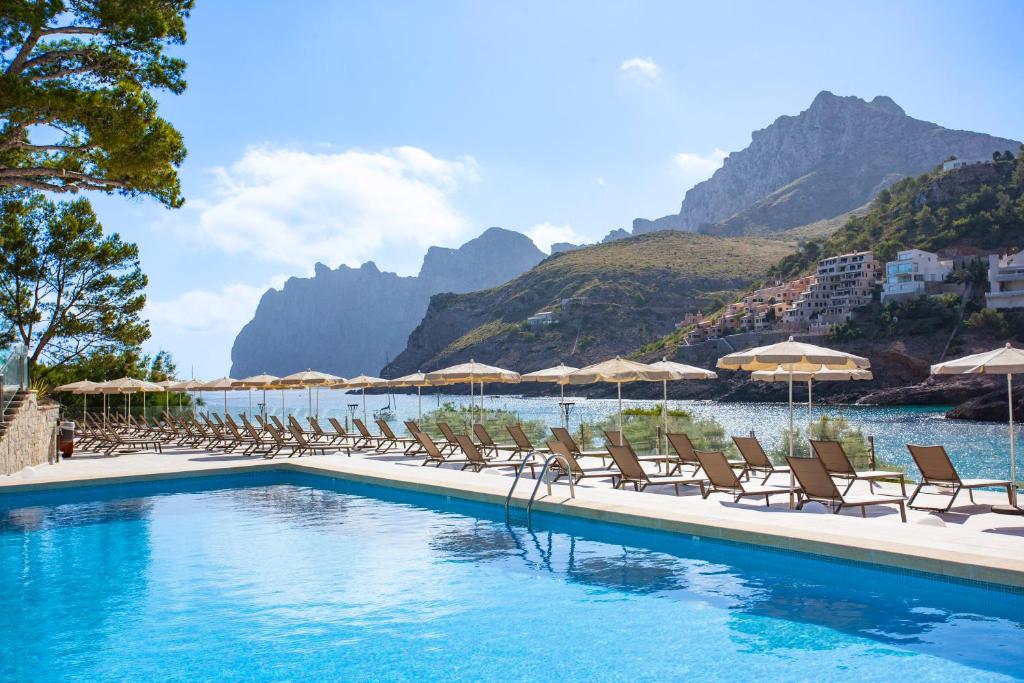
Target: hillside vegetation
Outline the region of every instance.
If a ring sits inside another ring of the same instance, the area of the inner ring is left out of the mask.
[[[795,249],[795,244],[779,240],[722,238],[667,231],[620,240],[554,255],[521,276],[496,288],[467,294],[435,294],[422,323],[411,334],[407,348],[385,371],[387,377],[471,359],[529,371],[561,362],[580,365],[627,352],[672,330],[675,322],[688,310],[714,308],[763,275],[768,267]],[[525,319],[542,310],[555,311],[556,323],[530,328]]]
[[[871,250],[878,261],[892,260],[900,249],[918,248],[931,251],[952,247],[974,247],[979,249],[1020,248],[1024,242],[1024,154],[1018,154],[1016,160],[1002,155],[995,163],[975,164],[946,172],[939,170],[898,182],[880,193],[865,215],[854,217],[827,239],[808,241],[799,252],[789,255],[770,271],[773,276],[793,277],[809,271],[820,258],[854,251]]]

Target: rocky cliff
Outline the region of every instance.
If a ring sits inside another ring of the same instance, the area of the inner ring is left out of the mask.
[[[808,109],[795,116],[782,116],[764,129],[753,132],[750,146],[729,155],[712,177],[687,191],[679,213],[654,220],[636,219],[633,234],[669,229],[732,235],[778,231],[830,218],[861,207],[883,188],[904,177],[922,174],[952,155],[965,160],[989,159],[994,151],[1016,150],[1020,142],[979,133],[947,129],[934,123],[913,119],[889,97],[879,96],[868,102],[856,97],[839,97],[825,90],[817,95]]]
[[[231,376],[240,377],[266,372],[282,376],[308,367],[344,376],[375,372],[404,349],[409,334],[422,319],[431,295],[441,292],[469,292],[503,283],[530,269],[545,257],[524,234],[492,227],[457,249],[430,247],[417,277],[403,277],[379,270],[371,261],[358,268],[343,266],[333,270],[322,264],[316,264],[314,278],[290,278],[281,290],[271,289],[263,295],[254,317],[239,333],[233,345]]]

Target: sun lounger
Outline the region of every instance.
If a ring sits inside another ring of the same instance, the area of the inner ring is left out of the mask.
[[[901,496],[877,495],[870,497],[857,497],[845,496],[838,488],[822,462],[816,457],[805,458],[799,457],[787,457],[787,461],[799,485],[797,509],[801,509],[806,502],[814,501],[826,503],[836,515],[845,507],[860,507],[862,517],[866,517],[866,507],[876,505],[898,505],[902,522],[906,522],[905,498]]]
[[[564,444],[569,451],[577,458],[588,456],[595,457],[600,457],[603,464],[609,456],[607,450],[603,449],[599,449],[584,451],[577,444],[568,429],[561,427],[552,427],[551,432],[560,443]]]
[[[332,427],[336,435],[340,436],[340,443],[344,443],[348,448],[354,448],[359,439],[359,437],[349,434],[336,418],[330,417],[328,420]]]
[[[521,457],[533,452],[542,453],[548,452],[547,447],[535,447],[519,424],[508,424],[506,429],[512,438],[514,443],[514,447],[510,456],[510,459],[517,456]]]
[[[529,467],[531,474],[531,478],[535,478],[535,463],[524,460],[516,462],[487,460],[483,455],[472,440],[467,435],[456,435],[458,446],[466,456],[466,460],[461,469],[471,468],[475,473],[490,468],[512,468],[516,472],[525,467]]]
[[[417,431],[413,435],[422,447],[426,457],[421,466],[431,464],[438,468],[443,464],[456,464],[463,465],[469,461],[465,458],[454,458],[451,453],[446,454],[441,451],[439,447],[426,433]]]
[[[855,482],[859,480],[868,482],[870,490],[873,494],[875,482],[883,479],[898,480],[901,488],[902,496],[906,496],[905,478],[903,472],[874,470],[856,472],[841,443],[834,441],[810,440],[812,449],[832,477],[847,480],[847,485],[843,493],[848,493]]]
[[[734,437],[732,439],[736,445],[746,465],[740,474],[740,478],[752,472],[763,474],[762,484],[766,483],[773,473],[789,473],[789,468],[782,466],[777,466],[770,460],[756,437]]]
[[[391,450],[393,448],[402,449],[404,454],[408,455],[410,450],[419,446],[418,442],[413,438],[409,437],[399,437],[393,431],[387,421],[380,419],[375,420],[383,438],[381,445],[377,448],[383,452]]]
[[[568,468],[559,460],[552,461],[552,467],[556,475],[555,480],[566,475],[570,476],[574,484],[585,478],[608,478],[617,479],[617,475],[602,465],[600,468],[585,468],[580,465],[576,456],[562,440],[555,439],[547,442],[547,446],[551,453],[562,456],[568,464]]]
[[[643,491],[650,485],[674,485],[675,494],[679,496],[679,486],[684,485],[695,485],[699,487],[703,496],[704,488],[704,480],[700,478],[688,477],[651,475],[644,470],[641,462],[629,445],[618,446],[613,444],[609,444],[609,454],[620,473],[612,477],[613,488],[622,488],[627,484],[631,484],[635,491]]]
[[[738,503],[743,497],[764,497],[766,506],[770,506],[770,499],[771,495],[791,494],[798,490],[794,487],[762,486],[747,486],[742,482],[723,452],[719,451],[696,451],[702,469],[707,477],[709,484],[702,494],[705,499],[712,493],[717,492],[726,493],[733,496],[733,502]]]
[[[311,455],[318,453],[326,455],[330,447],[325,445],[312,444],[306,439],[303,431],[293,425],[289,427],[291,434],[297,444],[293,450],[293,454],[297,454],[301,456],[302,453],[307,453]]]
[[[446,422],[437,422],[436,425],[441,433],[445,441],[444,445],[439,448],[443,451],[447,450],[453,453],[459,450],[459,444],[454,431]]]
[[[617,445],[628,446],[635,455],[635,450],[627,438],[620,432],[616,430],[605,430],[604,434],[608,445]],[[668,463],[673,463],[675,459],[673,456],[661,455],[645,455],[641,456],[635,456],[642,462],[654,462],[659,470],[665,463],[666,474],[668,470]]]
[[[473,426],[474,434],[479,442],[478,446],[482,452],[490,457],[497,457],[501,451],[505,451],[511,454],[509,458],[511,460],[514,456],[516,449],[515,444],[499,444],[495,442],[484,425],[476,422]]]
[[[951,508],[960,491],[966,489],[973,504],[973,488],[1005,488],[1009,500],[1012,503],[1010,480],[962,479],[956,470],[943,446],[939,445],[927,446],[908,444],[907,447],[922,475],[922,480],[915,489],[908,502],[908,506],[914,509],[946,512]],[[931,486],[941,490],[951,490],[950,502],[944,507],[938,508],[915,506],[914,502],[924,486]]]

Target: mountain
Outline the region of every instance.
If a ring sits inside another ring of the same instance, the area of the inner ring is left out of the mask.
[[[825,90],[817,95],[808,109],[795,116],[782,116],[766,128],[753,132],[750,146],[729,155],[712,177],[687,191],[679,213],[655,220],[635,219],[633,234],[669,229],[725,235],[754,234],[779,231],[835,217],[863,206],[883,188],[900,179],[924,173],[951,156],[970,161],[991,158],[993,151],[1016,150],[1020,142],[979,133],[947,129],[937,124],[909,117],[890,97],[878,96],[869,102],[856,97],[839,97]]]
[[[371,261],[357,268],[342,266],[334,270],[318,262],[313,278],[290,278],[281,290],[271,289],[263,295],[253,319],[238,333],[233,346],[231,376],[240,377],[266,372],[283,376],[309,367],[343,376],[374,373],[404,348],[409,334],[422,319],[431,295],[441,292],[469,292],[503,283],[530,269],[544,258],[544,254],[523,234],[499,228],[492,228],[457,249],[430,247],[417,277],[403,277],[379,270]]]
[[[432,297],[422,323],[410,334],[408,346],[385,370],[390,376],[431,369],[471,359],[527,371],[563,362],[580,365],[630,351],[672,330],[675,323],[688,311],[713,308],[716,300],[726,300],[795,248],[782,240],[722,238],[667,231],[622,239],[555,254],[515,279],[491,289],[463,294],[439,294]],[[540,311],[552,311],[553,322],[528,324],[527,319]]]

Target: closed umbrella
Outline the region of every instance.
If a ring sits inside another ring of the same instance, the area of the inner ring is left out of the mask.
[[[365,393],[365,388],[383,387],[387,387],[387,380],[377,377],[362,375],[330,385],[332,388],[345,389],[360,389],[362,394],[363,414],[363,418],[364,424],[367,420],[367,411]]]
[[[268,374],[261,374],[241,379],[235,382],[235,386],[249,390],[251,396],[251,389],[261,389],[263,393],[263,418],[266,419],[266,410],[267,406],[266,395],[267,388],[272,388],[280,378],[276,376]]]
[[[557,366],[523,374],[521,376],[521,381],[526,382],[557,383],[560,388],[560,409],[563,427],[567,427],[568,415],[565,408],[564,395],[564,386],[569,383],[569,375],[579,369],[574,367],[564,365],[564,363]]]
[[[675,371],[652,367],[650,365],[617,357],[610,360],[588,366],[569,374],[569,384],[586,384],[600,382],[611,382],[616,384],[618,401],[618,423],[620,438],[620,445],[623,437],[622,430],[622,406],[621,385],[626,382],[645,381],[671,381],[683,378]]]
[[[1005,375],[1007,382],[1010,474],[1011,478],[1011,506],[993,506],[992,511],[1007,514],[1024,514],[1024,510],[1017,503],[1017,482],[1016,478],[1012,375],[1024,372],[1024,350],[1013,348],[1008,342],[1004,347],[987,352],[969,355],[961,358],[937,364],[931,366],[931,373],[936,375],[967,374]]]
[[[717,374],[712,371],[686,364],[670,361],[664,357],[661,361],[650,364],[652,367],[672,371],[680,375],[679,379],[688,380],[707,380],[717,378]],[[667,392],[667,380],[663,380],[663,429],[666,440],[668,431]],[[662,444],[662,452],[667,451],[667,444]]]
[[[521,381],[519,373],[494,366],[478,363],[471,359],[468,363],[459,364],[425,374],[428,380],[443,384],[459,384],[469,382],[471,390],[471,407],[473,398],[473,384],[478,381],[481,385],[481,416],[483,411],[482,386],[485,382],[510,383],[517,383]]]
[[[396,388],[409,387],[416,387],[418,400],[418,419],[422,419],[421,400],[421,389],[425,386],[432,386],[432,383],[427,379],[425,374],[421,372],[417,372],[387,381],[387,386]]]
[[[328,385],[344,381],[345,380],[337,375],[310,370],[299,372],[280,378],[277,383],[283,386],[300,387],[306,387],[308,394],[308,404],[309,414],[313,415],[312,404],[312,388]]]

